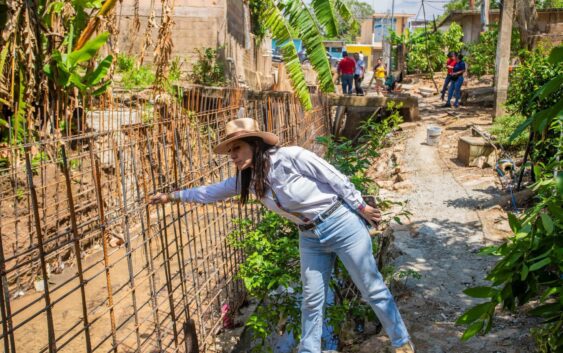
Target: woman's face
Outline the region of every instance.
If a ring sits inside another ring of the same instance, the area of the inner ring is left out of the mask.
[[[241,140],[236,140],[230,144],[229,149],[229,154],[231,159],[236,166],[238,170],[243,170],[248,168],[252,166],[253,156],[253,150],[251,145]]]

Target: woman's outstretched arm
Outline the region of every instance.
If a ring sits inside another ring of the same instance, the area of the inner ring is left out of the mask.
[[[229,198],[238,194],[236,177],[232,177],[214,184],[181,190],[170,193],[158,193],[151,197],[150,203],[155,204],[171,202],[186,202],[209,203],[215,202]]]

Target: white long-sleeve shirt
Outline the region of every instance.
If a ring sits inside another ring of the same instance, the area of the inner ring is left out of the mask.
[[[260,200],[267,208],[281,215],[298,224],[308,223],[333,205],[339,197],[353,209],[358,209],[361,205],[365,205],[360,193],[349,180],[346,176],[341,173],[326,161],[312,152],[297,146],[279,148],[273,151],[270,156],[271,166],[268,176],[268,180],[279,203],[282,207],[278,207],[272,191],[268,190],[266,196]],[[211,203],[237,195],[240,191],[240,186],[237,187],[236,177],[232,177],[216,184],[177,191],[175,197],[185,202]]]

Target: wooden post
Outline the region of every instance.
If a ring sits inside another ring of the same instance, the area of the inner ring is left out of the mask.
[[[507,97],[508,83],[511,42],[511,36],[514,11],[514,0],[503,0],[501,20],[498,37],[496,54],[495,77],[494,91],[495,93],[495,109],[494,118],[501,116],[505,113],[504,107]]]

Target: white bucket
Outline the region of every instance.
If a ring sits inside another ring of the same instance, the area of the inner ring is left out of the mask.
[[[436,145],[438,144],[441,133],[441,127],[431,126],[427,128],[427,144],[433,146],[431,145]]]

